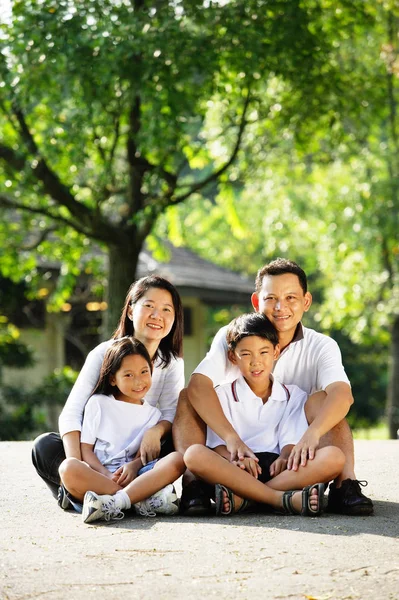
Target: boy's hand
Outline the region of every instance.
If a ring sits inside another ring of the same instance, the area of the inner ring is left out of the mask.
[[[236,461],[232,461],[232,464],[234,464],[243,470],[247,471],[250,474],[257,479],[260,473],[261,475],[262,471],[262,470],[259,464],[254,459],[250,458],[247,457],[242,460]]]
[[[113,475],[112,480],[123,488],[125,487],[132,481],[137,477],[137,473],[140,467],[139,461],[133,461],[128,463],[127,463],[119,468]]]
[[[252,459],[258,462],[258,459],[249,447],[236,435],[234,437],[230,437],[225,440],[227,450],[230,452],[230,461],[242,460],[247,457]]]
[[[287,467],[288,459],[286,459],[279,457],[270,465],[269,474],[270,472],[271,477],[275,477],[283,471],[287,469]]]
[[[139,454],[143,465],[144,466],[149,462],[158,458],[160,454],[161,446],[161,441],[160,436],[158,431],[151,428],[145,432],[140,446],[140,450]]]
[[[319,435],[308,428],[300,440],[294,447],[291,452],[288,459],[287,468],[289,470],[297,471],[299,466],[306,466],[308,460],[313,460],[314,457],[319,444],[320,439]]]

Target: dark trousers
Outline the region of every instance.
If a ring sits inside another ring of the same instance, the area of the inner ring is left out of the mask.
[[[60,486],[60,479],[58,471],[60,465],[66,457],[61,437],[58,433],[53,432],[42,434],[35,439],[33,443],[32,454],[32,462],[38,474],[43,480],[49,488],[54,497],[57,499],[59,484]]]
[[[54,497],[57,499],[58,493],[58,489],[60,485],[60,479],[58,470],[60,465],[66,457],[61,437],[58,433],[52,432],[42,434],[35,439],[33,443],[32,454],[32,462],[38,474],[43,480],[49,488]],[[160,458],[174,451],[172,437],[169,433],[163,441],[162,439]]]

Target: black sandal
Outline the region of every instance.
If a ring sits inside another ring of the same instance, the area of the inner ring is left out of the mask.
[[[292,498],[294,494],[301,490],[293,490],[285,492],[284,491],[282,500],[283,504],[282,510],[283,514],[294,515],[309,516],[313,517],[321,515],[323,512],[323,500],[325,487],[323,483],[312,484],[302,489],[302,507],[300,513],[295,509],[292,502]],[[313,489],[317,489],[318,503],[318,509],[314,510],[311,506],[310,501],[311,492]]]
[[[248,509],[250,509],[253,503],[248,500],[243,498],[240,506],[236,510],[234,499],[234,492],[221,484],[215,484],[215,502],[216,508],[215,513],[218,517],[219,515],[226,516],[233,514],[238,514],[243,512],[247,512]],[[227,512],[223,511],[223,492],[225,492],[228,498],[230,504],[230,508]]]

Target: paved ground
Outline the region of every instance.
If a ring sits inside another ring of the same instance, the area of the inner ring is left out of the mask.
[[[358,476],[369,480],[367,491],[375,502],[375,517],[354,518],[326,515],[315,519],[269,515],[245,515],[232,518],[144,518],[132,517],[116,523],[93,526],[84,525],[79,515],[60,510],[30,464],[30,442],[0,442],[0,600],[24,600],[33,598],[82,600],[151,599],[198,599],[217,597],[229,600],[241,599],[340,600],[399,600],[399,441],[356,442]]]

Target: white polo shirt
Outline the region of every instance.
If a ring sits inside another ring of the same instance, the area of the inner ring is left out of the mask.
[[[254,452],[271,452],[279,454],[284,447],[291,444],[295,445],[299,440],[308,427],[304,406],[307,399],[307,394],[295,385],[284,386],[274,380],[270,397],[264,404],[261,398],[257,397],[246,382],[242,375],[236,381],[216,387],[216,389],[224,414],[244,443]],[[226,444],[223,440],[217,436],[215,432],[208,427],[206,445],[211,448]]]
[[[161,418],[161,413],[159,409],[145,402],[141,405],[133,404],[115,399],[113,395],[96,394],[90,398],[85,407],[84,416],[81,433],[81,442],[94,445],[94,452],[102,464],[107,467],[109,471],[113,472],[126,463],[133,460],[140,446],[145,431],[157,424]]]
[[[274,363],[273,374],[278,381],[287,385],[294,384],[309,394],[326,389],[331,383],[340,382],[350,383],[343,366],[341,353],[338,345],[332,338],[299,324],[294,339],[283,351]],[[210,378],[215,386],[222,383],[231,382],[241,375],[237,366],[233,365],[228,358],[226,337],[227,325],[218,331],[206,356],[197,367],[193,373],[202,374]]]

